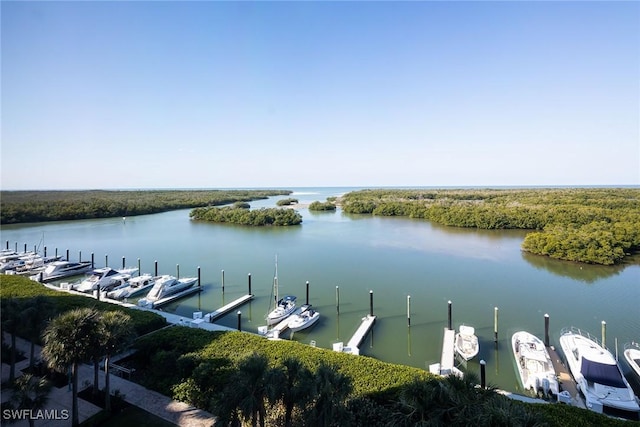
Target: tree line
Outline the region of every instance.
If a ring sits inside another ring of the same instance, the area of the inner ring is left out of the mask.
[[[190,218],[196,220],[252,226],[288,226],[297,225],[302,222],[302,216],[293,209],[279,208],[264,208],[252,210],[244,208],[239,208],[235,207],[223,207],[219,208],[215,207],[198,208],[194,209],[190,212]]]
[[[534,230],[526,236],[522,246],[523,251],[559,259],[606,265],[620,263],[624,258],[640,249],[640,188],[573,188],[565,189],[476,190],[366,190],[349,193],[342,197],[342,210],[348,213],[387,216],[405,216],[424,219],[445,225],[486,229],[517,229]]]
[[[129,190],[116,191],[98,190],[89,190],[85,191],[0,191],[0,223],[2,224],[117,217],[157,213],[171,210],[192,208],[206,206],[218,206],[238,202],[245,202],[267,198],[271,196],[292,194],[290,190]]]

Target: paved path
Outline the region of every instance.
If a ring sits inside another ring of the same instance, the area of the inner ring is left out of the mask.
[[[154,391],[146,389],[138,384],[111,374],[110,389],[112,393],[117,390],[124,395],[127,402],[168,421],[178,426],[191,427],[209,427],[215,424],[216,418],[211,414],[184,403],[172,400],[168,397]],[[58,411],[61,415],[63,410],[67,410],[70,416],[72,403],[71,391],[65,386],[59,389],[53,386],[46,409]],[[100,411],[100,408],[79,398],[79,417],[82,422]],[[78,384],[82,387],[84,383],[93,384],[93,367],[89,365],[81,365]],[[70,426],[72,421],[68,420],[37,420],[35,424],[39,427],[62,427]],[[29,355],[29,342],[18,338],[16,344],[17,348],[25,354]],[[28,358],[16,364],[16,376],[21,375],[21,370],[29,366]],[[8,380],[10,368],[8,364],[2,362],[2,383]],[[12,391],[3,389],[1,395],[1,402],[9,401]],[[28,426],[28,422],[24,420],[11,425],[18,427]],[[103,388],[105,376],[101,370],[99,378],[101,388]],[[36,357],[39,358],[41,348],[36,347]],[[5,333],[5,342],[10,343],[10,337]]]

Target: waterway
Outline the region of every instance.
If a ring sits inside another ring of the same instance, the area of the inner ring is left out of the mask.
[[[313,328],[295,333],[292,339],[326,348],[339,341],[347,342],[370,307],[370,291],[373,291],[373,309],[378,318],[371,335],[361,345],[361,354],[387,361],[426,369],[440,359],[443,331],[447,324],[447,302],[452,300],[453,326],[474,325],[481,344],[479,357],[469,362],[467,369],[479,372],[479,359],[487,361],[487,381],[509,391],[519,391],[510,344],[511,334],[522,329],[544,337],[544,313],[550,315],[551,343],[556,345],[562,327],[576,326],[600,337],[602,321],[606,321],[606,344],[614,351],[617,340],[623,371],[629,371],[622,358],[623,343],[640,340],[640,264],[637,260],[615,267],[594,266],[553,260],[523,253],[519,247],[526,233],[518,230],[487,231],[446,227],[420,220],[351,215],[339,211],[316,213],[300,208],[304,223],[297,227],[257,228],[191,221],[188,209],[133,217],[2,226],[1,245],[46,249],[49,255],[69,251],[71,260],[91,258],[92,252],[97,266],[121,266],[123,256],[127,266],[136,266],[139,258],[142,272],[153,273],[155,260],[160,274],[176,274],[179,265],[180,277],[195,276],[200,266],[204,291],[163,308],[188,317],[195,311],[211,312],[247,292],[250,272],[255,300],[240,308],[243,330],[255,332],[263,323],[271,301],[276,254],[278,261],[279,293],[297,295],[299,304],[306,301],[306,284],[309,280],[310,301],[323,316]],[[348,192],[354,188],[297,188],[292,196],[303,204]],[[252,208],[274,206],[279,197],[252,202]],[[217,322],[232,327],[238,325],[235,311]],[[498,306],[498,345],[494,345],[494,309]],[[410,300],[411,327],[407,320],[407,296]],[[336,302],[337,288],[339,293],[339,315]]]

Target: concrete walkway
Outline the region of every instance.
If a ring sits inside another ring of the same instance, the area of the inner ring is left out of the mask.
[[[178,426],[191,427],[209,427],[215,425],[216,417],[211,414],[184,403],[173,400],[168,397],[154,391],[146,389],[138,384],[111,374],[110,383],[110,388],[112,395],[117,389],[124,397],[127,402]],[[39,419],[34,423],[38,427],[66,427],[71,425],[72,394],[68,387],[52,388],[46,410],[51,410],[62,418],[64,409],[70,419]],[[79,398],[78,402],[80,423],[98,413],[101,409]],[[30,343],[17,337],[16,347],[26,355],[28,358],[16,364],[16,376],[22,375],[21,370],[29,367],[28,356],[30,352]],[[93,385],[93,367],[87,364],[80,366],[78,384],[82,390],[84,384]],[[10,366],[2,362],[2,382],[8,381]],[[11,391],[3,389],[1,395],[2,403],[11,399]],[[99,380],[100,389],[104,387],[105,379],[104,371],[100,371]],[[27,420],[22,420],[11,425],[18,427],[28,426]],[[10,335],[4,334],[5,342],[10,343]],[[40,348],[36,347],[36,359],[40,357]],[[5,419],[1,420],[0,425],[5,425]]]

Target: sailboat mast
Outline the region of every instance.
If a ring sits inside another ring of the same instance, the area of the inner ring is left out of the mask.
[[[274,285],[274,293],[275,303],[277,307],[278,299],[278,291],[277,264],[277,256],[276,254],[275,262],[275,266]]]

